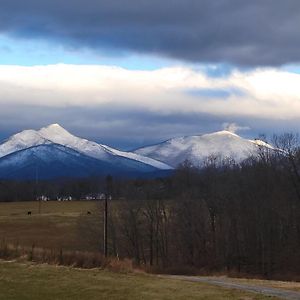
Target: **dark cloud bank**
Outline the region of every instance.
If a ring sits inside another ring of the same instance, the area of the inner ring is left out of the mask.
[[[218,116],[202,113],[188,113],[160,114],[143,111],[131,107],[125,108],[114,108],[102,106],[98,108],[86,108],[70,107],[62,109],[60,108],[48,108],[36,106],[20,105],[8,105],[5,109],[0,111],[0,143],[9,136],[25,129],[36,129],[54,123],[59,123],[68,130],[79,136],[125,150],[129,150],[143,146],[163,141],[170,138],[186,135],[197,135],[224,129],[224,123],[230,123],[234,122],[242,126],[248,126],[252,129],[238,132],[242,136],[250,138],[258,137],[262,134],[266,134],[269,138],[275,133],[279,134],[285,132],[295,132],[295,128],[299,128],[299,123],[297,119],[289,120],[267,120],[256,118],[249,118],[234,116]]]
[[[117,50],[130,50],[146,53],[153,53],[195,62],[226,62],[241,65],[251,66],[262,65],[278,65],[300,61],[300,38],[299,34],[300,22],[300,0],[253,0],[249,1],[235,0],[150,0],[42,0],[0,0],[0,31],[24,37],[38,37],[55,39],[72,47],[80,47],[103,48]]]

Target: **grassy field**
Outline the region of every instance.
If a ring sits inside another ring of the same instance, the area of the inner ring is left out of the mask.
[[[40,206],[42,215],[52,215],[50,214],[59,215],[73,215],[75,216],[79,214],[84,213],[88,210],[93,210],[97,202],[95,201],[48,201],[46,202],[42,201]],[[26,202],[0,202],[0,217],[20,217],[26,215],[28,211],[32,211],[32,215],[38,215],[39,203],[38,201],[28,201]]]
[[[243,300],[276,299],[269,297],[236,291],[208,285],[200,283],[192,283],[168,279],[163,279],[152,275],[138,274],[122,274],[99,270],[83,270],[71,268],[43,265],[23,264],[12,262],[4,262],[0,261],[0,300],[54,300],[66,300],[70,299],[74,300],[78,299],[83,300],[104,299],[117,300],[128,299],[133,300],[168,299],[172,300],[181,299],[200,299],[211,300],[228,299],[233,300],[238,299]]]
[[[27,246],[34,244],[38,247],[51,248],[60,248],[72,250],[90,250],[82,243],[78,228],[78,223],[83,216],[87,217],[87,210],[93,214],[89,217],[93,217],[97,212],[97,206],[102,205],[92,201],[81,201],[59,202],[54,201],[52,202],[41,202],[41,214],[38,213],[39,206],[38,202],[27,202],[5,203],[0,203],[0,239],[7,242]],[[26,214],[31,210],[31,215]]]

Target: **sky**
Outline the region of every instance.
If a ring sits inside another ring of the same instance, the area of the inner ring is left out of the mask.
[[[0,0],[0,139],[4,139],[16,132],[30,128],[37,129],[52,123],[58,123],[74,134],[126,150],[162,141],[175,136],[194,135],[226,129],[237,132],[241,136],[254,138],[262,134],[268,135],[300,131],[300,2],[296,0],[254,0],[250,1],[230,0],[151,0],[64,0]]]

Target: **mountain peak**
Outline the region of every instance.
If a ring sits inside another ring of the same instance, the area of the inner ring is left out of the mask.
[[[42,129],[55,130],[62,130],[66,131],[61,125],[57,123],[52,123],[54,124],[51,124],[47,126],[42,128],[41,131]]]
[[[57,123],[54,123],[47,126],[49,128],[62,128],[62,126]]]
[[[52,124],[48,126],[41,128],[38,132],[40,135],[49,140],[55,143],[65,145],[67,144],[77,138],[74,136],[61,126],[58,124]]]
[[[55,124],[51,124],[45,127],[43,127],[38,131],[41,132],[55,132],[60,134],[62,133],[66,133],[66,132],[70,134],[69,132],[57,123],[53,123]]]
[[[222,130],[220,131],[214,132],[207,135],[230,135],[234,136],[239,137],[238,135],[231,131],[226,130]]]

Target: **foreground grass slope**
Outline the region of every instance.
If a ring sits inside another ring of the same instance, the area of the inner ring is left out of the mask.
[[[63,267],[59,267],[44,265],[24,264],[12,262],[6,262],[0,261],[0,299],[3,300],[61,300],[75,299],[86,300],[99,300],[104,299],[117,300],[128,299],[133,300],[174,299],[204,299],[208,300],[231,299],[249,300],[276,299],[273,298],[226,289],[199,283],[191,283],[183,281],[172,280],[159,278],[155,276],[140,274],[124,274],[116,273],[100,270],[83,270]]]

